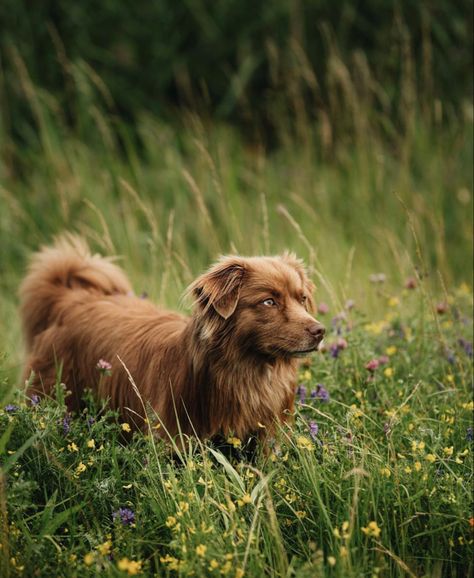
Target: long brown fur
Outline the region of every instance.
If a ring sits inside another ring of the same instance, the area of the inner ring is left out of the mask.
[[[193,314],[189,317],[157,307],[148,301],[134,296],[125,274],[110,259],[91,255],[84,240],[66,235],[35,255],[20,289],[21,313],[28,354],[23,377],[30,380],[29,394],[51,394],[58,375],[58,366],[62,366],[61,378],[72,392],[68,399],[70,410],[79,409],[84,388],[91,388],[137,427],[143,427],[145,415],[143,401],[154,410],[168,432],[174,436],[179,430],[205,438],[232,433],[243,439],[265,426],[267,432],[293,408],[298,357],[317,348],[325,330],[311,315],[313,285],[308,279],[302,262],[290,254],[274,257],[224,257],[193,283],[187,291],[195,301]],[[112,363],[111,375],[106,375],[96,367],[100,358]],[[131,384],[120,359],[129,371],[140,393],[141,401]]]

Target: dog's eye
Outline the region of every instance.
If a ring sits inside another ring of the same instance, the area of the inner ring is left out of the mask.
[[[271,307],[276,306],[276,303],[274,299],[270,298],[263,300],[263,304],[269,307]]]
[[[300,300],[300,303],[304,305],[306,304],[307,300],[307,296],[302,296]]]

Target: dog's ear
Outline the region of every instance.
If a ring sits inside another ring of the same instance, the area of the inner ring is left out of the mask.
[[[225,319],[227,319],[233,314],[236,309],[245,272],[245,267],[242,259],[235,257],[223,257],[218,263],[213,266],[205,273],[193,282],[186,293],[193,295],[197,304],[205,310],[212,306],[219,315]]]
[[[290,252],[286,252],[280,257],[284,262],[295,269],[301,279],[306,293],[307,301],[307,307],[310,312],[315,312],[316,308],[315,303],[313,298],[313,294],[315,289],[314,283],[309,279],[307,270],[302,259],[297,258],[295,254]]]

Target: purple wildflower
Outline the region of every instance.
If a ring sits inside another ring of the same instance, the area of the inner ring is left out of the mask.
[[[339,355],[340,351],[346,349],[348,345],[346,340],[344,338],[340,337],[334,343],[330,345],[330,353],[333,358],[337,358]]]
[[[306,399],[306,394],[307,390],[305,386],[301,385],[297,388],[297,392],[296,392],[299,397],[299,401],[300,403],[304,403]]]
[[[101,373],[105,375],[109,375],[111,374],[112,366],[109,362],[103,359],[100,359],[96,365],[96,367]]]
[[[94,424],[96,420],[94,419],[96,418],[90,417],[87,420],[87,425],[90,427]]]
[[[384,355],[378,358],[378,362],[381,366],[382,365],[389,363],[390,360],[388,356]]]
[[[32,394],[30,398],[31,404],[32,406],[36,406],[39,405],[40,401],[40,399],[39,395],[35,394]]]
[[[5,411],[9,413],[12,413],[18,410],[19,409],[18,406],[17,406],[13,404],[7,404],[4,408]]]
[[[310,421],[309,424],[309,429],[310,437],[314,440],[315,440],[317,435],[318,435],[319,428],[318,424],[314,421]]]
[[[407,278],[404,285],[406,289],[415,289],[417,286],[417,279],[414,277],[411,277]]]
[[[326,303],[322,302],[320,303],[319,303],[317,307],[317,311],[319,314],[324,315],[328,313],[329,311],[329,307]]]
[[[314,399],[318,399],[324,402],[328,402],[330,399],[330,395],[327,389],[321,384],[317,384],[317,385],[316,389],[311,392],[311,398]]]
[[[465,352],[469,357],[473,357],[473,344],[467,340],[463,338],[458,339],[458,344],[463,348]]]
[[[132,525],[135,521],[135,514],[131,509],[127,508],[119,508],[118,510],[112,513],[112,517],[114,521],[118,520],[124,525]]]
[[[473,427],[468,427],[466,431],[466,440],[470,442],[472,442],[474,438]]]
[[[71,418],[68,414],[63,418],[62,423],[63,431],[64,435],[66,435],[70,432],[71,426]]]
[[[445,353],[446,355],[447,360],[450,364],[454,364],[456,360],[456,357],[454,352],[450,349],[446,349]]]

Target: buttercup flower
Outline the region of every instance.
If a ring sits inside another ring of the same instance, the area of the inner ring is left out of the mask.
[[[126,571],[130,575],[136,575],[142,572],[142,561],[136,561],[130,560],[125,557],[120,559],[117,564],[117,568],[122,571]]]
[[[227,442],[235,448],[240,448],[242,444],[241,440],[239,438],[235,437],[229,437],[228,439],[227,437]]]
[[[362,532],[368,536],[372,537],[377,538],[380,536],[381,530],[378,526],[377,522],[375,521],[371,521],[373,522],[369,522],[368,526],[366,527],[361,528]]]

